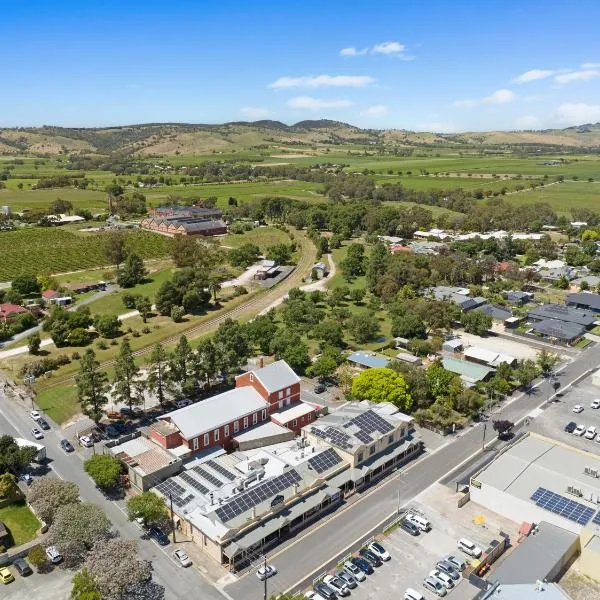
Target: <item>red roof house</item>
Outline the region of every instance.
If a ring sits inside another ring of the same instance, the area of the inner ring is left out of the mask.
[[[4,322],[10,321],[15,318],[19,315],[28,312],[24,307],[17,305],[9,303],[2,303],[0,306],[0,320]]]
[[[44,291],[42,294],[42,298],[46,299],[44,300],[49,300],[57,298],[62,296],[62,294],[61,293],[51,289]]]

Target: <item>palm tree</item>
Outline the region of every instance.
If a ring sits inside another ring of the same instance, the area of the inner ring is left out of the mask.
[[[219,279],[215,278],[211,278],[208,283],[208,289],[211,294],[212,294],[213,298],[215,304],[217,304],[217,295],[218,293],[221,289],[221,284]]]

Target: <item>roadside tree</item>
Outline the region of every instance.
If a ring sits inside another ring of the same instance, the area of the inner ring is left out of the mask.
[[[107,374],[100,370],[99,364],[92,349],[87,349],[81,359],[79,372],[75,377],[77,392],[77,400],[81,407],[84,414],[90,418],[98,425],[103,415],[104,408],[107,402],[108,380]]]
[[[168,511],[165,504],[162,499],[152,492],[148,491],[131,498],[127,503],[128,518],[132,521],[139,518],[143,519],[144,525],[152,525],[160,522],[168,516]]]
[[[391,402],[400,409],[407,412],[412,406],[412,400],[405,380],[403,376],[392,369],[386,368],[373,368],[365,371],[354,378],[352,385],[352,396],[360,400],[365,399],[374,402]]]
[[[121,345],[119,354],[116,359],[115,368],[115,376],[113,384],[114,395],[118,401],[124,404],[131,410],[134,406],[138,406],[142,404],[144,399],[143,394],[144,385],[140,378],[140,369],[135,363],[128,339],[124,339]]]
[[[97,486],[103,489],[110,489],[114,488],[118,485],[121,473],[121,464],[119,460],[111,455],[107,454],[97,454],[84,461],[84,468],[87,474],[93,479]]]
[[[56,511],[62,506],[69,504],[78,503],[80,500],[78,487],[75,483],[52,477],[48,477],[35,478],[29,490],[28,501],[35,510],[38,516],[49,525],[53,522]]]
[[[148,377],[147,381],[149,389],[154,391],[161,406],[164,406],[166,399],[165,395],[167,382],[167,375],[168,355],[160,343],[155,345],[150,358],[150,362],[148,370]]]

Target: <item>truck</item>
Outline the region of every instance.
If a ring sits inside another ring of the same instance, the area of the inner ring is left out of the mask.
[[[37,449],[37,454],[35,458],[35,462],[42,463],[46,461],[46,447],[43,445],[36,442],[21,438],[14,438],[16,443],[20,447],[33,447]]]

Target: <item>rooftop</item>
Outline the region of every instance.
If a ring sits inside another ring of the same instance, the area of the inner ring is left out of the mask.
[[[389,359],[383,356],[379,356],[373,353],[365,351],[356,351],[347,357],[347,361],[370,368],[383,368],[388,366],[390,361]]]
[[[547,336],[569,342],[582,336],[586,332],[586,327],[580,324],[561,321],[554,319],[548,318],[538,322],[531,324],[531,329],[536,332]]]
[[[135,468],[143,475],[150,475],[173,463],[179,462],[179,459],[175,458],[168,452],[156,444],[144,437],[138,437],[118,445],[111,448],[111,452],[118,458],[133,468]]]
[[[442,360],[442,366],[447,370],[461,376],[469,381],[474,382],[482,381],[483,380],[492,373],[494,373],[494,369],[474,363],[450,357],[444,357]]]
[[[290,430],[271,421],[270,421],[234,436],[234,439],[238,442],[245,442],[272,436],[293,434]]]
[[[469,346],[464,351],[464,357],[482,361],[493,367],[497,367],[499,364],[504,363],[511,364],[515,362],[516,358],[512,356],[502,354],[482,348],[473,346]]]
[[[477,600],[572,600],[556,583],[543,583],[540,589],[533,580],[525,584],[510,584],[506,585],[502,584],[497,587],[493,587],[486,593],[481,593],[476,596]]]
[[[268,404],[258,392],[252,387],[240,387],[225,392],[188,406],[163,415],[159,420],[169,420],[176,425],[185,439],[192,439],[206,432],[211,431],[246,415],[268,408]]]
[[[533,308],[528,313],[528,317],[540,319],[549,318],[572,323],[576,323],[587,327],[591,326],[598,318],[598,316],[589,311],[579,309],[559,304],[546,304]]]
[[[572,293],[567,295],[567,299],[566,300],[567,304],[576,304],[589,307],[594,310],[600,310],[600,294],[588,293]]]
[[[300,418],[315,411],[316,407],[315,406],[305,402],[301,402],[294,405],[271,413],[271,417],[280,423],[287,423]]]
[[[482,312],[497,320],[504,321],[512,316],[512,310],[497,305],[489,304],[485,304],[477,308],[474,310]]]
[[[301,382],[298,376],[284,360],[279,360],[261,368],[251,371],[254,375],[265,388],[269,394]]]

